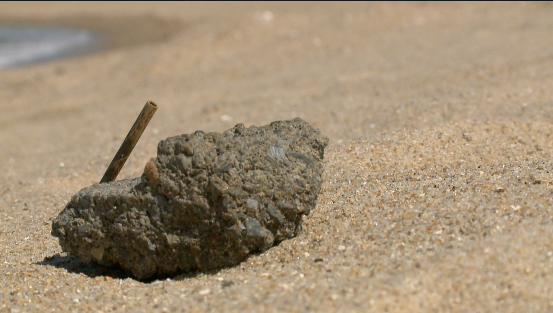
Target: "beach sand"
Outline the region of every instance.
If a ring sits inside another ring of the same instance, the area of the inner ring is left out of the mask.
[[[58,24],[108,32],[110,45],[93,54],[1,71],[0,87],[0,312],[105,312],[118,311],[151,312],[251,311],[260,312],[423,312],[434,311],[477,312],[543,312],[553,310],[553,41],[553,4],[548,3],[45,3],[3,3],[0,21]],[[259,255],[252,256],[238,267],[180,275],[172,279],[142,282],[129,278],[121,270],[86,264],[62,252],[55,237],[50,236],[51,222],[75,192],[98,181],[147,99],[156,101],[160,107],[118,178],[139,177],[148,159],[156,154],[157,142],[167,137],[198,130],[222,132],[240,122],[250,127],[299,116],[331,138],[325,154],[323,184],[316,208],[305,219],[302,234]]]

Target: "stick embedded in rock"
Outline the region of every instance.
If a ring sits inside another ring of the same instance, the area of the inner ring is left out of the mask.
[[[101,183],[114,181],[124,165],[129,156],[157,109],[157,105],[152,101],[148,101],[145,105],[120,147],[107,169],[100,182]]]

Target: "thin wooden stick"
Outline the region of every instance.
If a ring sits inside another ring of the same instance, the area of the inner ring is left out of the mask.
[[[149,100],[145,105],[120,147],[107,169],[100,182],[100,183],[111,182],[115,180],[135,146],[157,109],[157,104]]]

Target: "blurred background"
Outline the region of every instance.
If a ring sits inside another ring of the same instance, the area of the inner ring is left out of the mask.
[[[223,131],[237,124],[262,125],[272,121],[300,117],[322,130],[335,145],[400,129],[420,129],[459,120],[550,120],[553,116],[552,100],[553,52],[553,6],[549,3],[326,3],[257,3],[119,2],[31,3],[10,2],[1,4],[0,60],[5,64],[22,66],[0,69],[0,94],[4,113],[0,117],[0,133],[2,169],[10,177],[51,169],[63,162],[66,168],[82,169],[92,165],[94,174],[106,167],[146,100],[154,100],[161,106],[125,169],[124,175],[136,175],[154,152],[158,141],[167,137],[198,130]],[[51,60],[53,56],[72,56],[68,58]],[[27,63],[47,59],[44,63]]]

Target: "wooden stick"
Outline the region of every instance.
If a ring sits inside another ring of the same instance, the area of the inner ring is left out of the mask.
[[[145,105],[120,147],[107,169],[100,182],[100,183],[111,182],[115,180],[135,146],[157,109],[157,104],[149,100]]]

